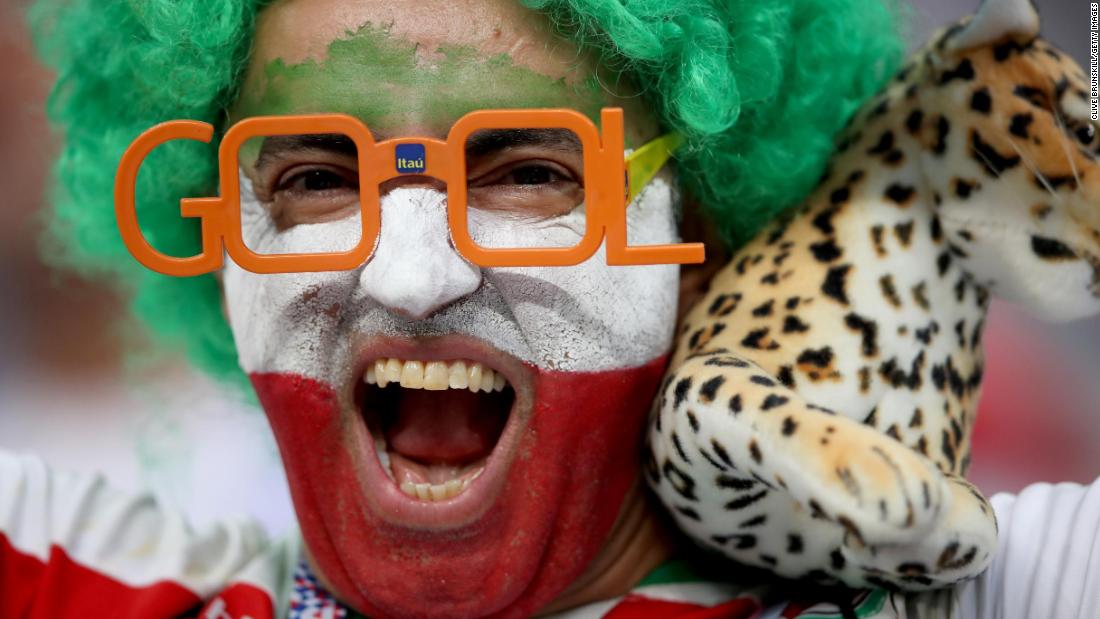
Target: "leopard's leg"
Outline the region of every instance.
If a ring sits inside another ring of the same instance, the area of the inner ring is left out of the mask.
[[[997,524],[992,507],[981,493],[967,480],[952,473],[943,473],[948,483],[943,520],[922,539],[911,544],[847,549],[841,549],[849,561],[862,565],[863,580],[869,584],[885,585],[910,590],[946,586],[978,575],[989,565],[997,542]]]
[[[650,431],[650,483],[687,534],[741,562],[767,568],[785,576],[829,576],[853,584],[869,584],[868,578],[888,581],[901,576],[897,564],[874,560],[881,547],[910,548],[903,556],[924,556],[914,552],[953,534],[944,528],[947,503],[969,515],[977,507],[955,499],[954,486],[932,463],[895,440],[857,422],[808,403],[749,360],[720,352],[690,357],[669,380],[661,393]]]
[[[709,501],[708,493],[725,489],[728,480],[715,478],[715,471],[737,479],[757,481],[766,490],[784,492],[822,518],[845,526],[856,541],[866,544],[903,543],[923,536],[938,519],[946,481],[933,463],[895,440],[867,426],[806,402],[797,392],[786,387],[753,362],[729,353],[695,355],[684,362],[660,394],[659,411],[652,428],[653,449],[663,479],[673,489],[692,485],[699,500]],[[687,492],[679,492],[682,502],[691,503]]]

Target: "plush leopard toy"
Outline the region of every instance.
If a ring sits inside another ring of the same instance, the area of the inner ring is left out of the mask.
[[[975,17],[945,31],[907,65],[881,95],[869,102],[842,136],[828,173],[804,206],[750,243],[713,279],[709,293],[687,316],[652,418],[649,436],[648,481],[683,530],[699,543],[741,563],[765,568],[781,576],[907,590],[935,588],[978,575],[988,564],[996,545],[996,522],[987,500],[964,478],[982,375],[982,330],[991,293],[1018,302],[1048,317],[1067,319],[1100,312],[1100,152],[1083,73],[1070,59],[1037,37],[1039,18],[1027,0],[988,0]]]

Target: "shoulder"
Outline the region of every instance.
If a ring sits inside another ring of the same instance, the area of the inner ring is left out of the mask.
[[[179,617],[201,606],[226,608],[247,603],[255,619],[272,616],[289,578],[287,542],[271,543],[255,520],[230,519],[193,531],[182,515],[158,502],[150,493],[128,494],[111,487],[101,475],[51,470],[40,458],[0,451],[0,592],[0,617],[31,614],[61,618],[82,616],[140,616],[154,619]]]
[[[875,619],[956,617],[960,619],[1018,619],[1041,618],[1092,619],[1100,616],[1100,514],[1100,478],[1089,485],[1070,483],[1030,485],[1018,494],[997,494],[991,499],[1000,529],[997,552],[991,567],[978,578],[951,588],[928,593],[909,595],[890,594],[882,590],[833,592],[829,595],[808,595],[785,588],[732,584],[745,581],[727,569],[725,577],[706,568],[706,562],[674,561],[661,566],[627,595],[558,614],[553,619],[638,618],[644,617],[739,618],[807,617],[840,619],[851,615]]]
[[[906,608],[906,617],[919,619],[949,615],[963,619],[1030,619],[1035,618],[1096,619],[1100,614],[1100,535],[1100,478],[1089,485],[1070,483],[1039,483],[1028,486],[1017,494],[997,494],[990,499],[999,525],[998,546],[992,564],[981,576],[952,588],[907,597],[895,596],[897,605]]]
[[[962,617],[1001,617],[1008,619],[1032,617],[1100,618],[1100,541],[1100,478],[1089,485],[1067,483],[1030,485],[1017,495],[997,494],[991,500],[999,525],[998,549],[992,564],[982,577],[958,587],[958,605]]]

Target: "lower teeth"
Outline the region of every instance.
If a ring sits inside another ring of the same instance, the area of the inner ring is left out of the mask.
[[[422,483],[417,483],[409,481],[402,482],[398,487],[408,496],[429,502],[443,501],[452,498],[465,490],[473,480],[479,476],[485,469],[481,468],[473,475],[464,479],[452,479],[440,484]],[[383,470],[390,479],[397,482],[391,467],[391,460],[388,450],[388,445],[383,437],[374,437],[375,451]]]
[[[407,481],[400,484],[400,489],[407,495],[423,501],[432,502],[442,501],[452,498],[465,490],[473,480],[481,474],[483,468],[470,477],[463,479],[452,479],[441,484],[419,483]]]
[[[385,439],[381,437],[375,437],[375,451],[378,455],[379,460],[383,470],[390,479],[396,481],[391,468],[391,463],[386,444]]]

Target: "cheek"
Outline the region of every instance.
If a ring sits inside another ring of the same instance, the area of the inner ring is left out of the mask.
[[[289,372],[335,384],[339,369],[346,366],[346,341],[338,333],[341,312],[358,281],[353,273],[259,275],[244,271],[233,264],[226,268],[224,278],[225,302],[241,368],[247,372]]]
[[[591,259],[575,267],[515,268],[489,269],[486,278],[506,301],[529,345],[536,365],[563,371],[597,371],[642,365],[666,353],[672,341],[678,299],[679,265],[629,266],[608,266],[603,246]],[[482,228],[476,232],[499,243],[547,247],[576,245],[583,234],[584,213],[578,212],[541,224],[502,219],[494,221],[484,214],[473,225]],[[675,197],[670,182],[658,177],[628,209],[628,234],[632,245],[678,242],[673,209]]]
[[[359,271],[262,275],[248,272],[228,260],[223,275],[225,305],[242,369],[247,372],[291,372],[331,383],[337,369],[344,365],[344,340],[336,335],[339,317],[357,283]],[[340,221],[296,226],[284,231],[278,231],[263,205],[256,201],[246,178],[242,178],[241,215],[242,238],[249,249],[260,254],[312,253],[348,249],[358,243],[360,223],[359,214]]]
[[[677,302],[678,270],[675,266],[611,267],[603,264],[602,251],[596,258],[582,265],[568,269],[555,268],[514,270],[489,276],[509,305],[538,366],[563,371],[601,371],[642,365],[666,353],[671,343]]]

